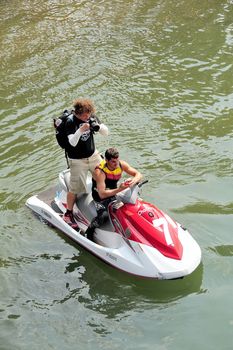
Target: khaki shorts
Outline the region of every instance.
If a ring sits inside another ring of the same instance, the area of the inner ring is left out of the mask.
[[[102,159],[98,151],[95,151],[93,155],[88,158],[78,159],[69,159],[70,171],[70,182],[69,191],[73,193],[74,194],[79,194],[87,191],[86,181],[88,172],[89,170],[92,174],[93,173],[96,166],[100,163]]]

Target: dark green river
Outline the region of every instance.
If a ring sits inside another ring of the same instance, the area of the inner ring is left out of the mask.
[[[233,0],[174,1],[170,0],[79,0],[42,1],[30,0],[1,0],[0,5],[1,71],[0,154],[0,350],[68,350],[72,349],[179,350],[231,350],[233,342],[233,119]],[[26,199],[56,183],[58,173],[67,167],[63,152],[56,143],[52,121],[63,109],[72,107],[72,100],[78,97],[89,97],[95,102],[98,116],[110,129],[109,138],[96,135],[96,145],[101,152],[110,146],[117,146],[123,159],[139,170],[149,182],[143,189],[142,198],[155,204],[189,229],[202,251],[202,263],[191,275],[181,280],[169,281],[150,281],[133,277],[112,268],[66,238],[58,231],[47,226],[34,217],[25,204]]]

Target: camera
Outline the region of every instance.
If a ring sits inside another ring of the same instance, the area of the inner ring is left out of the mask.
[[[93,132],[98,132],[100,128],[100,126],[95,119],[96,118],[91,117],[89,120],[90,130]]]

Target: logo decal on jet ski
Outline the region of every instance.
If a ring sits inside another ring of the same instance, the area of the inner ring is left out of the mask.
[[[174,244],[172,240],[171,235],[169,231],[168,224],[164,217],[162,217],[154,220],[153,221],[153,225],[156,229],[157,228],[161,227],[161,230],[162,232],[163,230],[167,245],[172,246],[174,246]]]
[[[42,213],[43,214],[50,219],[52,219],[51,215],[47,213],[47,212],[42,209],[41,211]]]
[[[106,256],[107,256],[111,259],[115,261],[117,261],[117,258],[109,253],[107,251]]]
[[[147,209],[145,208],[146,209],[140,210],[138,211],[138,215],[142,216],[146,211],[147,213]]]

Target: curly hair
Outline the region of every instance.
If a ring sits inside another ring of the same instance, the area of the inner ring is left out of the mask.
[[[80,115],[84,113],[91,113],[91,114],[95,113],[95,107],[93,102],[89,99],[81,98],[79,98],[73,101],[73,106],[76,114]]]

